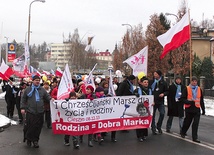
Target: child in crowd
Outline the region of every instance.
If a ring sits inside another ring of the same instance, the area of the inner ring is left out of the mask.
[[[95,94],[94,93],[94,87],[92,85],[88,85],[86,88],[86,91],[87,92],[83,93],[83,95],[78,98],[80,99],[88,99],[92,100],[96,98]],[[89,134],[88,137],[88,145],[89,147],[93,147],[92,138],[92,134]],[[83,140],[83,135],[81,135],[80,138],[80,142],[84,141]]]
[[[73,146],[75,149],[79,149],[79,145],[77,136],[72,136],[73,142]],[[64,145],[69,146],[70,146],[69,140],[70,136],[71,135],[65,135],[64,138]],[[71,92],[69,96],[69,99],[73,100],[77,99],[76,93],[75,92]]]

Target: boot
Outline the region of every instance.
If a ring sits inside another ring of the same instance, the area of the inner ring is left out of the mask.
[[[75,149],[79,149],[79,145],[77,140],[74,140],[73,142],[73,146]]]
[[[89,134],[88,137],[88,145],[89,147],[93,147],[92,138],[92,134]]]
[[[111,134],[111,141],[113,142],[117,142],[116,137],[115,139],[116,135],[116,131],[112,131]]]
[[[83,135],[80,135],[79,138],[79,142],[82,143],[83,143]]]
[[[88,141],[88,145],[89,147],[93,147],[93,145],[92,141]]]
[[[34,148],[39,148],[38,142],[36,141],[33,142]]]
[[[100,136],[102,135],[98,135],[98,143],[100,144],[105,140]]]
[[[30,140],[27,140],[27,144],[30,148],[31,147],[31,143],[32,144]]]

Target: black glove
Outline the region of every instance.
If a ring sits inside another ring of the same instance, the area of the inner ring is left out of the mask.
[[[189,104],[194,105],[195,105],[195,101],[189,101]]]
[[[202,115],[205,115],[205,110],[202,110]]]
[[[136,98],[137,97],[139,97],[141,96],[137,93],[135,93]]]
[[[66,101],[69,101],[69,98],[65,98]]]

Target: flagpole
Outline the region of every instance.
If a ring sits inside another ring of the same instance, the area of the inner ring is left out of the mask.
[[[190,32],[189,36],[190,34],[190,81],[192,78],[192,42],[191,33],[191,29],[190,16],[190,9],[188,9],[189,17],[189,30],[190,28],[189,34]]]

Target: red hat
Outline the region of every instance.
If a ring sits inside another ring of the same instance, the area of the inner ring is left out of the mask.
[[[93,93],[94,91],[94,87],[91,85],[89,85],[85,88],[88,89],[90,89]]]

